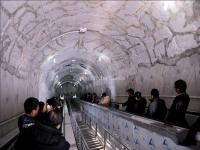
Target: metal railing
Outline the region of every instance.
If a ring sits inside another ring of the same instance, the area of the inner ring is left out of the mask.
[[[87,142],[86,143],[84,136],[83,138],[83,134],[79,127],[79,126],[75,118],[72,116],[71,119],[72,123],[72,127],[75,137],[77,146],[79,150],[89,150],[89,148]]]
[[[89,150],[89,148],[86,141],[85,140],[83,136],[83,134],[79,127],[79,126],[74,116],[73,115],[71,105],[68,101],[68,109],[70,116],[71,123],[72,125],[72,129],[74,133],[75,138],[77,147],[79,150]]]
[[[1,137],[0,142],[0,150],[2,149],[6,149],[8,150],[13,149],[14,144],[19,133],[18,126],[17,128],[17,123],[16,123],[16,127],[11,130],[9,130],[7,134],[5,136]],[[2,127],[5,126],[9,126],[9,124],[13,122],[14,123],[17,122],[18,118],[25,113],[21,113],[19,114],[18,114],[8,119],[1,122],[0,123],[0,130],[2,130]]]
[[[21,113],[19,114],[14,116],[8,119],[1,122],[0,121],[0,126],[2,126],[12,121],[17,119],[22,115],[25,113]]]
[[[129,150],[128,146],[122,143],[116,136],[111,133],[106,129],[99,123],[98,123],[94,120],[87,114],[81,109],[82,118],[82,122],[86,125],[92,130],[93,130],[95,134],[95,138],[98,139],[103,147],[103,150],[111,150],[115,149],[122,150]],[[71,104],[69,104],[69,109],[71,116],[70,116],[72,124],[72,126],[76,141],[78,149],[81,150],[88,150],[90,149],[86,140],[85,139],[84,134],[81,130],[75,118],[75,116],[73,116],[73,113],[71,108]]]
[[[98,138],[101,142],[103,144],[103,148],[104,150],[111,149],[116,148],[114,149],[123,150],[129,150],[128,146],[122,143],[116,136],[111,133],[106,129],[98,122],[98,123],[95,121],[91,119],[91,117],[84,112],[83,114],[83,118],[85,123],[86,124],[91,128],[93,128],[95,131],[96,138]],[[95,125],[93,126],[92,126],[92,122]]]

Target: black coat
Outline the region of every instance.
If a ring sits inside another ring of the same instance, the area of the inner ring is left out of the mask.
[[[130,113],[131,113],[135,112],[133,111],[133,107],[135,103],[135,99],[134,96],[130,96],[128,97],[128,101],[126,101],[126,102],[122,104],[122,106],[126,106],[126,111]]]
[[[185,116],[190,100],[189,96],[186,94],[183,94],[176,96],[173,102],[173,104],[172,104],[168,114],[167,121],[179,126],[188,127],[185,117]]]
[[[133,107],[133,113],[140,115],[144,115],[146,104],[147,103],[145,98],[141,98],[140,100],[135,100],[135,102],[132,107]]]
[[[60,131],[51,127],[37,123],[35,123],[37,124],[27,129],[22,131],[19,136],[15,146],[15,150],[69,150],[70,144],[66,141],[64,137]]]
[[[153,99],[153,100],[149,105],[148,109],[147,110],[146,116],[153,119],[157,120],[162,121],[164,120],[167,112],[167,108],[164,100],[163,100],[159,98],[155,98],[157,99]]]

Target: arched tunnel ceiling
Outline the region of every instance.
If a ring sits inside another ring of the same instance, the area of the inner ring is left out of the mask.
[[[2,45],[1,52],[1,67],[5,70],[21,78],[25,78],[30,71],[34,70],[41,74],[45,72],[44,67],[46,67],[46,76],[48,76],[48,72],[55,72],[59,65],[63,64],[62,61],[70,62],[74,59],[83,60],[83,64],[92,67],[94,63],[100,69],[94,69],[98,75],[104,72],[110,73],[113,77],[118,76],[126,76],[136,73],[139,67],[151,67],[157,64],[170,65],[175,65],[181,58],[190,56],[194,54],[199,54],[200,38],[200,5],[199,1],[179,1],[175,2],[171,1],[166,2],[162,1],[1,1],[1,35]],[[50,60],[53,61],[55,56],[57,65],[51,65]],[[79,32],[80,28],[88,30],[84,33]]]
[[[58,55],[57,55],[52,58],[47,60],[47,63],[43,64],[43,78],[40,79],[44,81],[47,83],[49,83],[49,88],[55,87],[54,86],[59,83],[62,84],[69,82],[74,83],[78,81],[82,81],[82,83],[84,83],[83,81],[88,81],[101,79],[105,74],[105,73],[106,72],[102,73],[103,71],[97,66],[91,62],[87,60],[73,59],[69,59],[68,61],[60,59],[59,59]],[[64,59],[66,59],[65,56]],[[58,61],[58,62],[55,61],[59,60]]]

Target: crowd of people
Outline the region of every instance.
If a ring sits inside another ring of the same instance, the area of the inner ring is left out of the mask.
[[[122,107],[126,105],[126,112],[130,113],[147,117],[153,119],[165,122],[167,124],[169,124],[183,127],[188,128],[190,129],[184,141],[183,142],[179,144],[186,145],[196,144],[196,142],[195,137],[197,132],[200,131],[200,117],[198,117],[198,118],[194,124],[190,128],[187,122],[185,117],[190,100],[190,98],[186,91],[187,87],[187,85],[185,81],[180,79],[180,80],[175,81],[174,86],[176,94],[177,94],[173,101],[171,106],[168,111],[164,100],[160,98],[158,89],[152,89],[151,92],[151,98],[148,100],[150,101],[147,107],[147,100],[143,97],[142,96],[141,92],[138,91],[136,92],[131,88],[127,90],[128,96],[128,100],[124,103],[115,103],[115,108],[119,109],[120,104]],[[83,100],[90,102],[99,104],[104,106],[109,107],[111,102],[110,97],[105,94],[104,92],[100,98],[95,94],[97,93],[92,94],[88,93],[90,94],[86,94]]]
[[[15,144],[15,150],[69,150],[70,145],[65,139],[61,132],[61,128],[63,119],[62,113],[63,105],[63,101],[56,97],[52,97],[45,102],[40,101],[36,98],[30,97],[24,103],[24,108],[25,114],[21,116],[18,120],[18,125],[20,133],[17,140]],[[142,96],[141,92],[137,91],[136,92],[131,88],[127,90],[128,95],[128,99],[126,102],[119,104],[115,104],[116,108],[119,108],[119,105],[126,106],[126,112],[147,117],[156,120],[163,121],[168,124],[171,124],[188,128],[189,127],[185,118],[186,113],[190,100],[189,96],[186,92],[187,86],[186,82],[183,80],[178,80],[174,83],[174,87],[177,94],[169,110],[167,108],[164,100],[160,98],[158,89],[151,89],[151,97],[149,100],[150,102],[147,107],[147,100]],[[91,93],[84,94],[81,99],[89,102],[94,103],[107,107],[111,107],[111,101],[110,96],[108,96],[106,92],[103,92],[100,98],[96,93],[91,94]],[[197,131],[199,131],[200,123],[200,116],[196,122],[191,129],[184,143],[188,144],[194,141],[194,136]]]
[[[19,117],[18,121],[18,125],[19,129],[20,132],[14,147],[15,150],[69,150],[70,145],[65,139],[61,132],[61,128],[63,119],[62,113],[63,105],[63,101],[56,97],[53,97],[49,99],[45,103],[33,97],[29,97],[31,98],[26,99],[24,103],[24,108],[25,114]]]
[[[101,105],[106,107],[110,107],[111,105],[111,100],[109,94],[108,96],[106,92],[103,92],[101,96],[102,97],[98,97],[96,93],[90,94],[92,93],[87,93],[82,96],[81,99],[82,100],[93,103]]]
[[[183,80],[177,80],[174,84],[175,90],[177,94],[169,110],[167,108],[164,100],[160,98],[159,91],[158,89],[152,89],[151,92],[151,98],[149,99],[149,103],[147,107],[147,100],[142,96],[141,92],[137,91],[136,92],[131,88],[127,90],[128,96],[128,100],[124,103],[119,104],[119,103],[115,104],[115,108],[119,108],[120,104],[122,107],[126,105],[126,112],[144,116],[153,119],[161,121],[165,121],[167,123],[175,125],[184,127],[188,127],[187,120],[186,122],[185,116],[190,100],[189,96],[186,92],[187,86],[186,82]],[[98,97],[96,93],[90,94],[92,93],[88,93],[83,96],[82,99],[87,101],[90,102],[99,104],[104,106],[109,107],[111,102],[109,96],[104,92],[101,97]]]

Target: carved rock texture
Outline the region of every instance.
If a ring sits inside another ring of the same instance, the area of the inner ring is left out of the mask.
[[[173,82],[181,77],[188,82],[188,92],[190,95],[199,96],[200,82],[200,17],[199,8],[200,6],[198,1],[185,1],[174,2],[177,7],[165,10],[163,1],[72,1],[62,0],[60,1],[1,1],[0,13],[1,33],[0,58],[1,72],[1,89],[0,87],[1,95],[1,111],[8,108],[4,104],[15,101],[16,95],[20,101],[18,107],[22,104],[24,99],[28,96],[38,96],[43,100],[55,92],[53,89],[59,80],[65,82],[64,77],[68,75],[74,75],[73,83],[77,82],[80,78],[94,80],[94,82],[84,81],[80,82],[80,87],[86,91],[88,90],[95,91],[99,94],[107,88],[109,89],[113,96],[125,94],[125,88],[132,87],[137,90],[141,90],[145,94],[149,94],[151,88],[158,88],[165,95],[174,95]],[[0,121],[13,114],[1,114]],[[79,32],[79,28],[88,28],[84,34]],[[9,113],[16,114],[18,110],[13,111]],[[84,76],[86,71],[88,77]],[[55,78],[59,75],[58,79]]]

